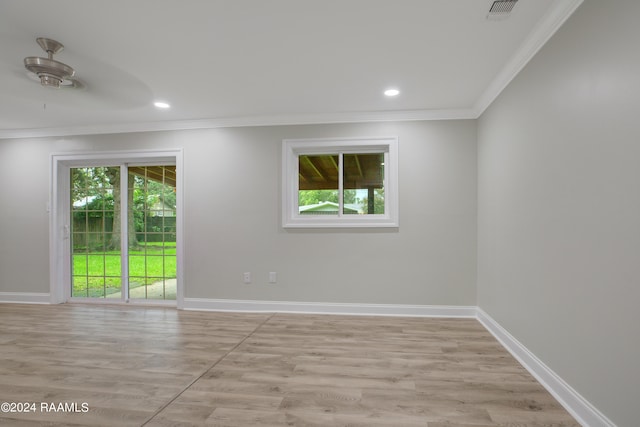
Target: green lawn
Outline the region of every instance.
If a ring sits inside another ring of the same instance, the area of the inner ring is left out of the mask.
[[[106,294],[120,292],[121,284],[121,260],[120,251],[82,252],[74,251],[73,260],[73,296],[82,296],[99,297],[104,296],[106,287]],[[129,277],[130,287],[145,286],[163,279],[176,277],[176,252],[175,243],[164,244],[160,243],[148,243],[137,250],[129,250]]]

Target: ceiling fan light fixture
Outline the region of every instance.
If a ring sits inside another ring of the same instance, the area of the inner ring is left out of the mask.
[[[60,86],[61,80],[59,79],[55,76],[49,74],[43,73],[42,72],[39,76],[41,84],[41,85],[45,86],[49,86],[57,88],[61,87]]]
[[[53,59],[53,55],[61,51],[64,47],[60,42],[46,38],[38,38],[37,41],[44,51],[47,52],[48,58],[36,57],[28,57],[24,58],[24,62],[25,68],[39,77],[42,86],[58,88],[65,82],[72,78],[75,74],[75,70],[71,67],[63,63]],[[65,86],[74,86],[65,84]]]

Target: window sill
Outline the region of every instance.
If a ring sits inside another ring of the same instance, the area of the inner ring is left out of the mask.
[[[399,226],[398,221],[388,218],[383,217],[365,218],[358,216],[358,218],[351,219],[347,219],[343,217],[338,217],[330,219],[326,218],[292,218],[287,221],[283,222],[283,228],[398,228]]]

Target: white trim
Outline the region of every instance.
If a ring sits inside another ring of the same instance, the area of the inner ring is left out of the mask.
[[[178,309],[182,309],[184,305],[184,291],[185,287],[184,276],[184,223],[185,219],[184,200],[184,177],[183,150],[179,149],[174,151],[176,170],[176,214],[177,218],[176,223],[176,285],[176,305]]]
[[[65,284],[70,283],[70,268],[65,261],[68,257],[69,248],[65,241],[69,239],[65,234],[65,227],[64,220],[69,214],[68,210],[69,190],[69,168],[74,167],[98,166],[110,161],[119,166],[123,163],[148,162],[170,162],[176,164],[176,211],[178,218],[176,225],[177,287],[175,306],[182,308],[184,295],[183,270],[183,215],[183,151],[180,147],[176,149],[138,150],[126,151],[110,151],[55,153],[50,155],[50,221],[50,303],[62,303],[71,299],[70,290]],[[136,298],[133,303],[140,303]]]
[[[371,137],[323,138],[299,139],[285,139],[282,143],[282,194],[281,207],[283,228],[348,228],[365,227],[376,228],[380,227],[395,228],[399,227],[399,198],[398,171],[399,167],[398,144],[398,138],[393,136],[377,136]],[[339,154],[341,160],[344,153],[384,153],[385,161],[384,183],[385,193],[385,214],[353,215],[342,215],[342,159],[339,163],[339,187],[340,191],[338,215],[300,215],[298,203],[299,168],[298,163],[300,154]]]
[[[484,327],[526,368],[583,427],[615,427],[615,424],[611,421],[547,366],[497,322],[481,309],[477,307],[477,318]]]
[[[536,26],[511,58],[476,101],[472,109],[476,119],[487,109],[506,87],[556,32],[581,4],[584,0],[558,0]]]
[[[151,159],[146,162],[151,162],[165,160],[169,161],[183,150],[180,147],[175,149],[161,149],[139,150],[90,151],[82,152],[55,152],[50,154],[53,159],[67,163],[73,166],[98,166],[106,161],[114,161],[113,166],[118,166],[123,160],[129,163],[140,162],[145,162],[145,159]]]
[[[139,132],[209,129],[237,127],[324,124],[381,122],[390,121],[414,121],[437,120],[476,119],[479,115],[472,109],[450,109],[448,110],[418,110],[396,111],[340,113],[310,114],[292,114],[257,116],[246,116],[226,118],[220,118],[133,123],[108,124],[100,125],[60,127],[29,129],[10,129],[0,130],[0,139],[50,137],[57,137],[83,135],[113,134]]]
[[[0,292],[0,303],[8,303],[31,304],[51,304],[51,295],[48,293],[41,293],[19,292]]]
[[[49,217],[49,275],[50,301],[52,304],[63,303],[65,300],[65,292],[64,287],[57,284],[69,282],[68,273],[68,269],[65,265],[66,253],[67,249],[65,243],[69,229],[67,225],[66,229],[64,221],[65,216],[64,211],[68,208],[58,201],[63,200],[69,200],[69,193],[68,186],[64,183],[70,179],[64,176],[64,169],[52,155],[50,159],[50,172]]]
[[[221,311],[244,312],[266,312],[312,314],[361,315],[386,316],[427,317],[476,318],[476,307],[472,306],[416,305],[390,304],[327,303],[313,302],[241,300],[192,298],[184,298],[184,310]]]
[[[129,187],[128,178],[129,172],[127,163],[125,162],[119,165],[120,169],[120,229],[121,238],[120,244],[121,264],[121,300],[124,302],[129,302],[129,245],[129,231],[128,227],[129,219],[129,208],[128,204],[129,196]]]

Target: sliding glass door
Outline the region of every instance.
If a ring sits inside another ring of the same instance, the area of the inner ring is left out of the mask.
[[[176,222],[177,218],[176,199],[176,167],[170,164],[99,166],[70,168],[70,199],[71,289],[70,296],[74,298],[169,301],[176,301]]]

